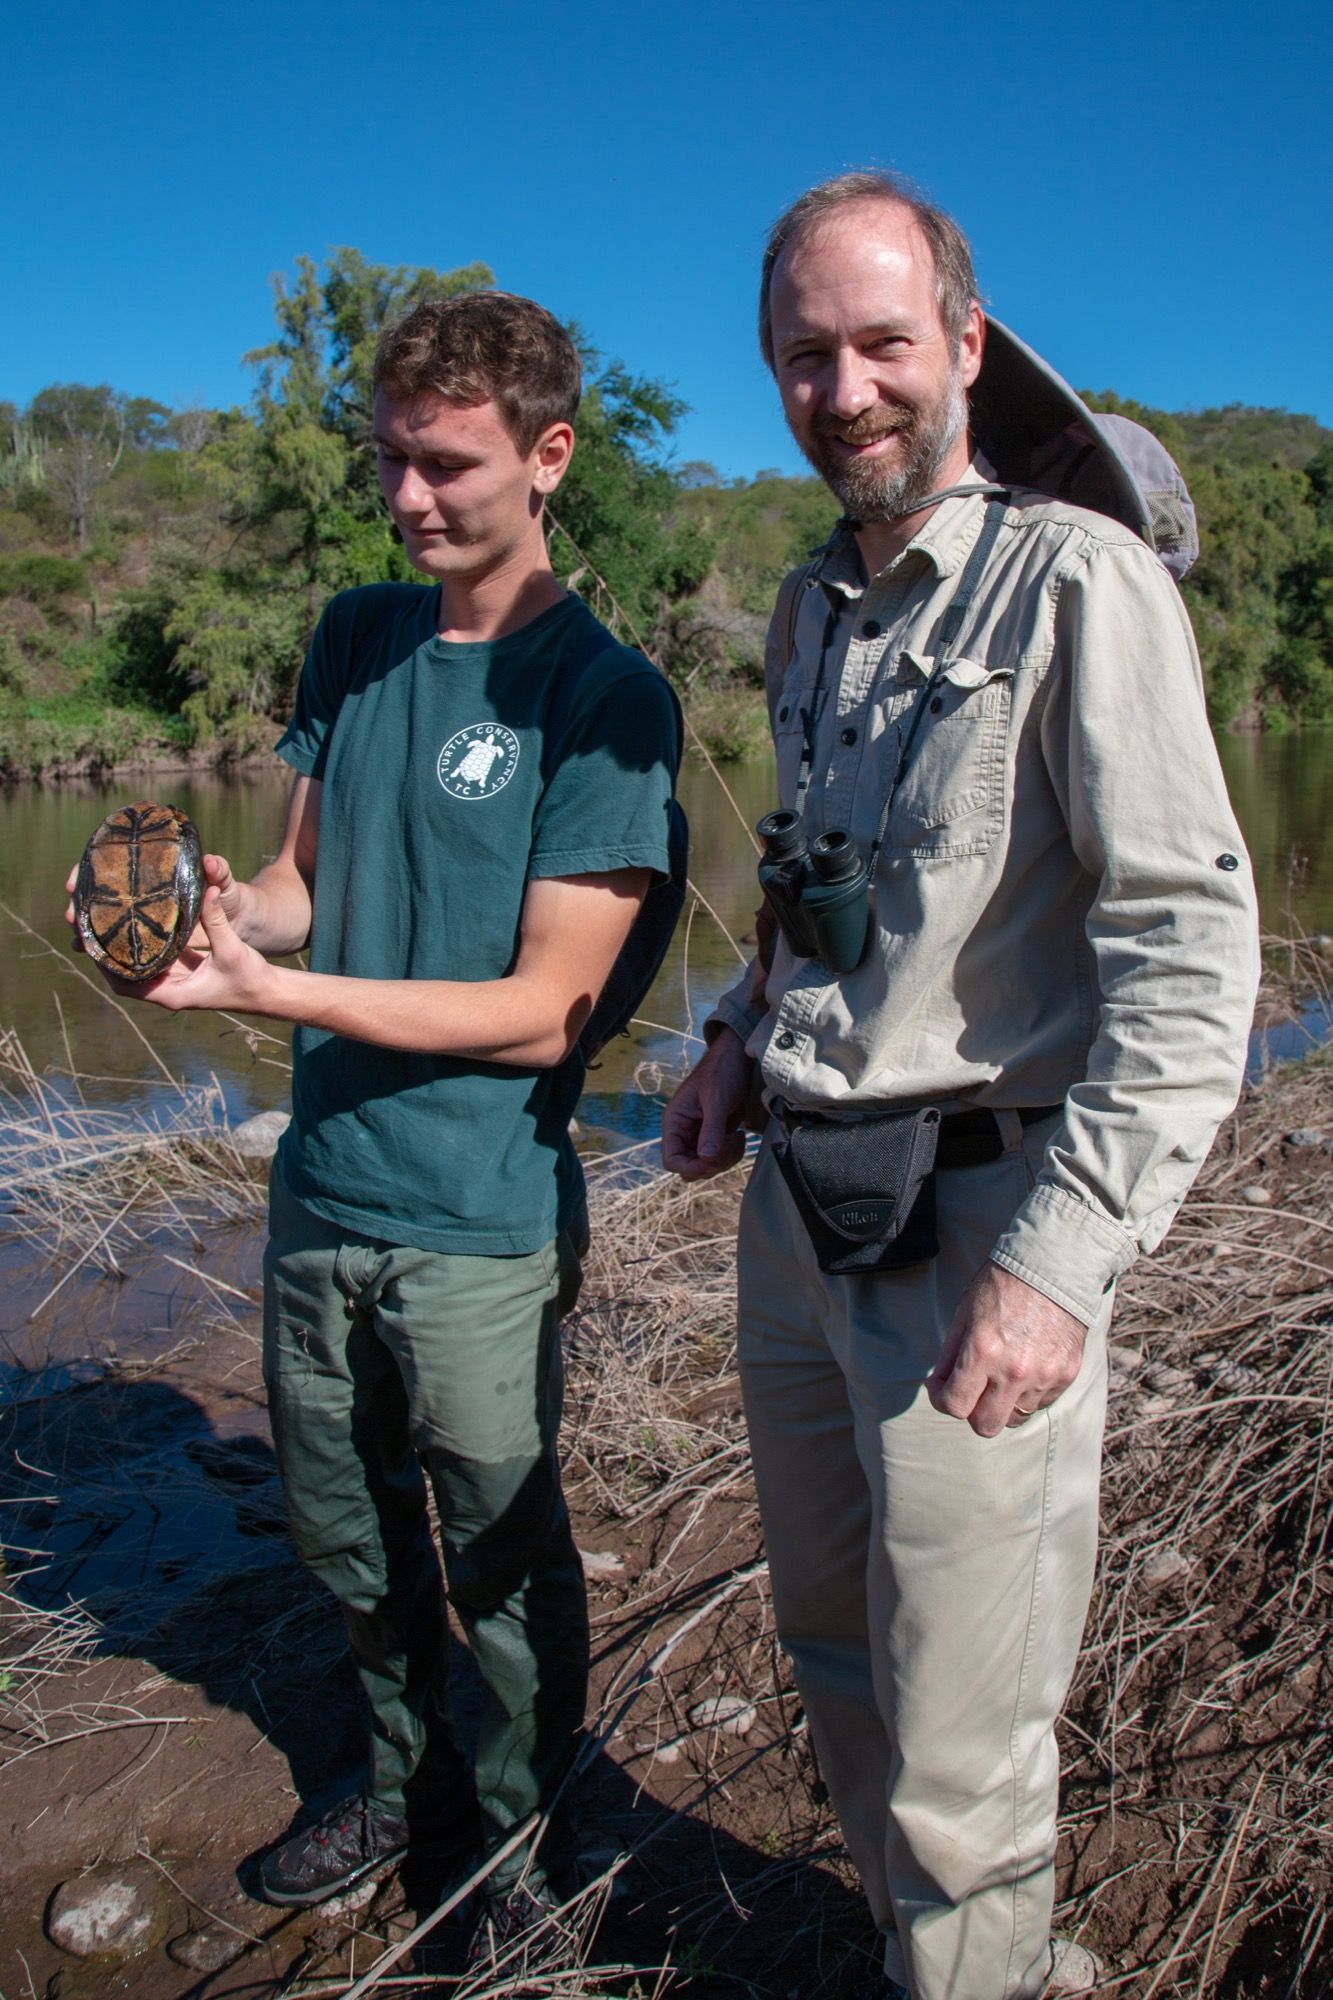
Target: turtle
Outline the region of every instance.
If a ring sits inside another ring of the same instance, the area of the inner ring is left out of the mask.
[[[99,965],[133,983],[142,983],[166,969],[176,958],[195,927],[205,887],[201,841],[192,820],[176,806],[137,801],[109,813],[89,839],[78,868],[73,901],[77,929],[86,951]]]

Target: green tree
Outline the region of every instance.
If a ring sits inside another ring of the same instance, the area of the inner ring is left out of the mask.
[[[35,396],[26,413],[25,424],[42,446],[43,477],[57,489],[68,507],[71,532],[81,553],[86,549],[94,494],[112,477],[121,459],[127,435],[127,399],[104,384],[96,386],[72,383],[51,385]]]
[[[585,387],[577,422],[575,452],[549,512],[549,538],[554,566],[588,597],[599,614],[614,622],[614,605],[604,600],[597,581],[601,579],[645,640],[655,631],[664,605],[692,594],[702,582],[712,562],[713,544],[705,530],[681,511],[676,478],[664,456],[686,406],[662,383],[632,374],[618,361],[605,365],[574,328],[585,368]]]

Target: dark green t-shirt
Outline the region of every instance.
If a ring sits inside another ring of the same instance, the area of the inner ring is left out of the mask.
[[[527,881],[624,868],[666,870],[668,813],[679,755],[676,711],[666,682],[640,655],[615,643],[578,598],[571,596],[515,633],[489,643],[449,643],[438,638],[438,587],[384,584],[343,592],[327,606],[302,671],[294,715],[277,748],[292,768],[323,783],[309,964],[313,971],[379,979],[495,980],[513,969]],[[469,1254],[527,1254],[568,1222],[582,1195],[582,1174],[567,1132],[584,1076],[577,1053],[552,1070],[388,1050],[310,1027],[294,1032],[293,1120],[280,1148],[281,1171],[293,1195],[321,1216],[386,1241]]]

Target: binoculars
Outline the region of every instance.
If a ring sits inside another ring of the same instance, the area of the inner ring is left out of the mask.
[[[808,843],[802,815],[787,809],[768,813],[755,827],[764,847],[757,871],[764,897],[788,945],[796,956],[817,959],[838,976],[855,970],[865,954],[870,929],[869,877],[865,862],[845,831],[827,831]]]

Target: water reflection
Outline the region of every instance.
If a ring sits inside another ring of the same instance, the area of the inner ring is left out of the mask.
[[[1219,738],[1219,751],[1233,803],[1253,859],[1265,929],[1282,935],[1333,931],[1333,847],[1327,834],[1333,815],[1333,731],[1314,729],[1286,736],[1246,735]]]

